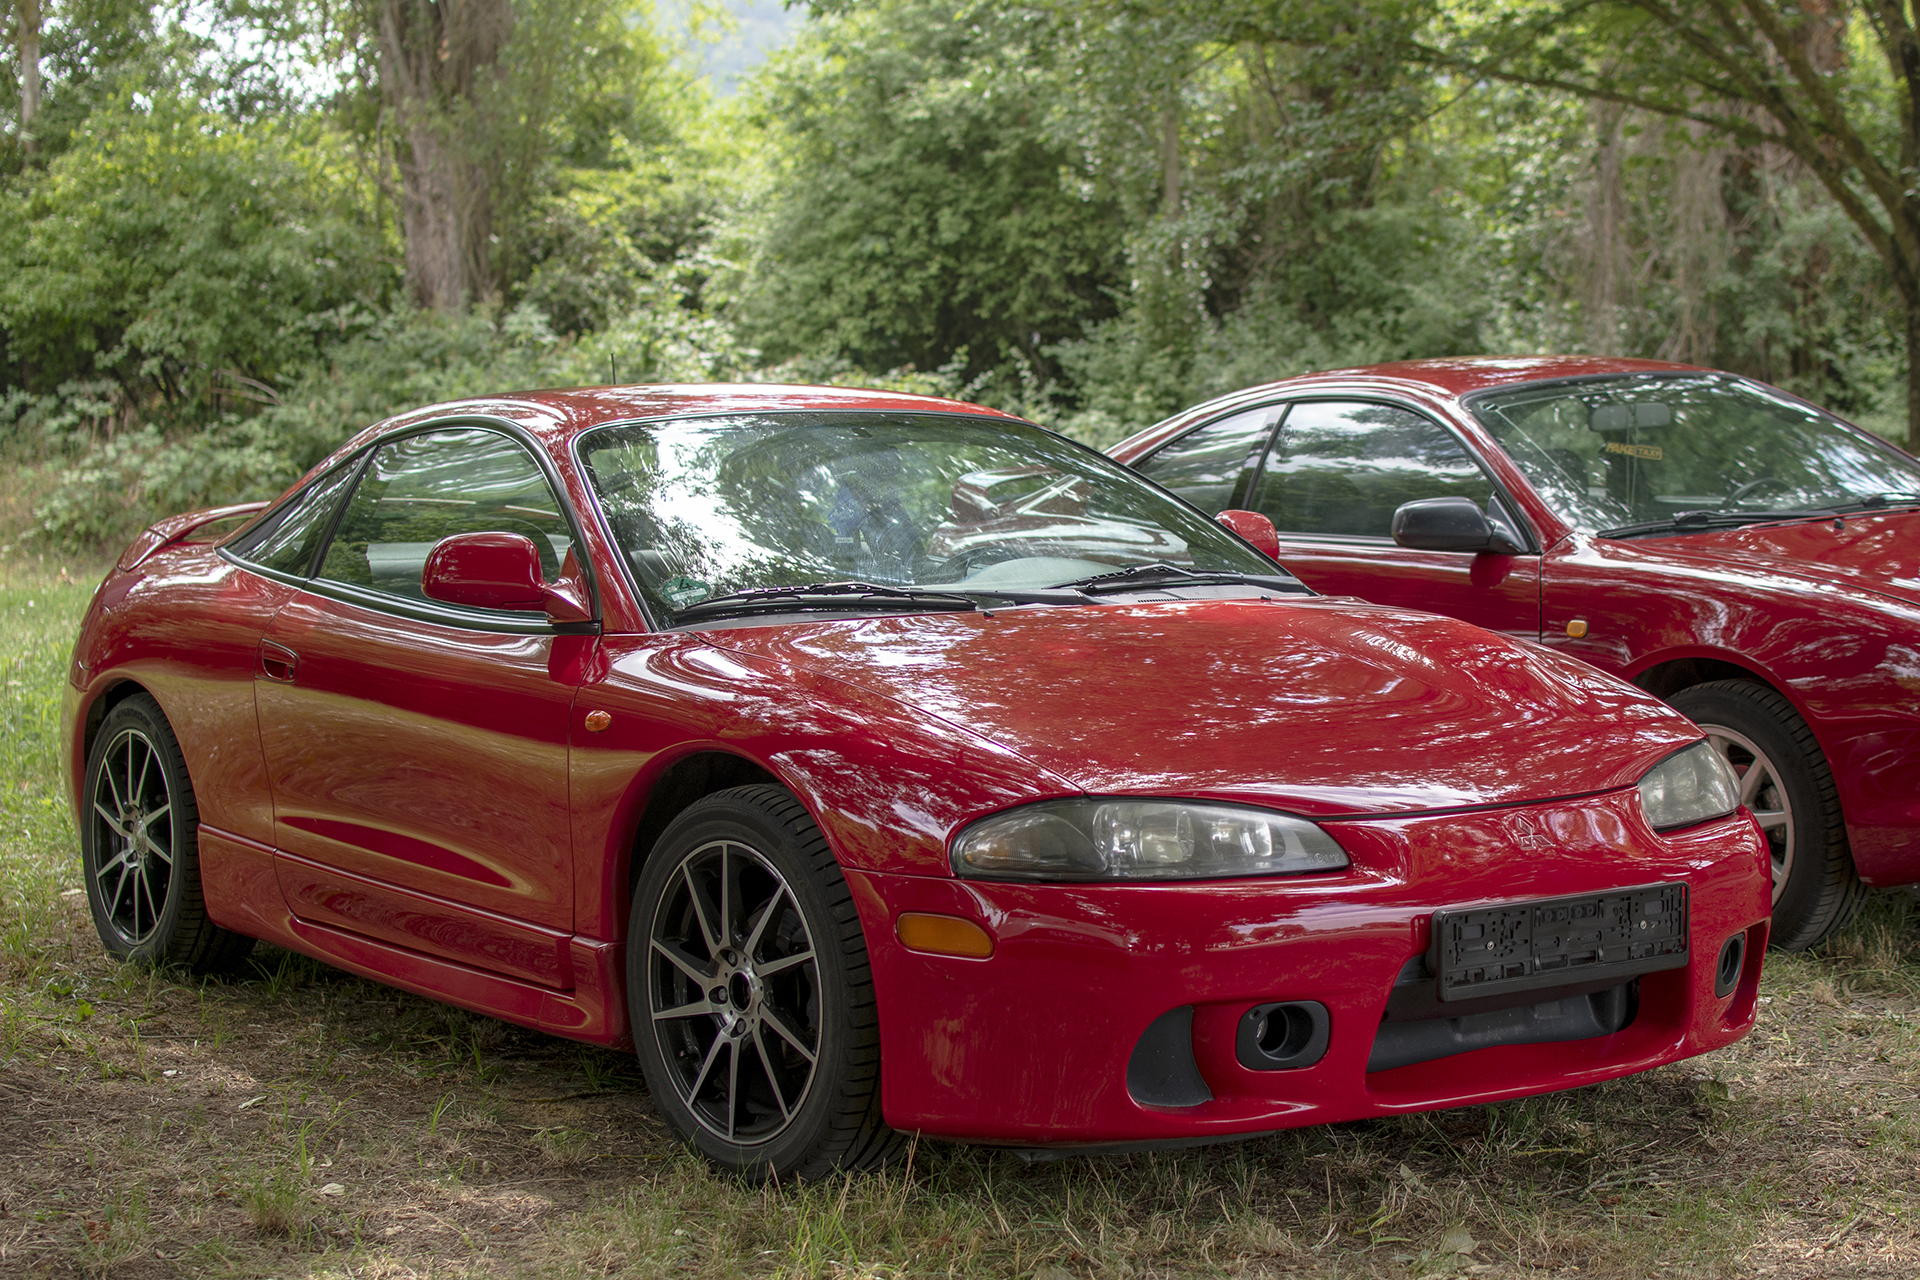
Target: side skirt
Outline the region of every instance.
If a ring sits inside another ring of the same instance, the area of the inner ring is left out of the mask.
[[[209,913],[220,926],[304,954],[362,977],[475,1012],[580,1041],[616,1048],[631,1048],[624,997],[622,945],[574,935],[566,940],[574,987],[558,991],[294,916],[279,887],[271,847],[202,825],[199,835],[200,863]]]

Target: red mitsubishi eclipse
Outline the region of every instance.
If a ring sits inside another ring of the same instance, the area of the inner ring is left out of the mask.
[[[264,939],[380,981],[559,1035],[636,1050],[660,1114],[712,1160],[753,1175],[809,1176],[884,1160],[907,1133],[1051,1149],[1167,1145],[1538,1093],[1620,1076],[1727,1045],[1751,1028],[1769,913],[1765,846],[1723,760],[1679,714],[1594,668],[1450,619],[1313,595],[1231,531],[1097,454],[1024,422],[961,403],[823,388],[663,387],[544,393],[435,406],[363,431],[270,508],[179,516],[140,536],[99,589],[76,645],[65,715],[87,893],[102,941],[119,958],[216,970]]]
[[[1773,944],[1794,950],[1810,946],[1850,919],[1868,886],[1920,883],[1920,462],[1791,394],[1726,373],[1654,362],[1576,358],[1486,358],[1413,362],[1310,375],[1243,391],[1193,408],[1116,446],[1111,453],[1209,512],[1249,506],[1278,526],[1278,559],[1317,591],[1448,614],[1576,656],[1664,698],[1700,724],[1740,777],[1740,795],[1767,834],[1773,863]]]

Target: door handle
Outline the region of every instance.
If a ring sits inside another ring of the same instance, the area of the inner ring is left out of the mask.
[[[299,657],[296,652],[272,641],[262,639],[259,649],[259,663],[261,672],[268,678],[280,682],[292,682],[299,662]]]

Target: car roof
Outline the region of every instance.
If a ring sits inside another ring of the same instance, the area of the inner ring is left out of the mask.
[[[357,433],[347,447],[353,448],[370,436],[418,423],[461,418],[506,418],[555,447],[587,429],[607,423],[667,417],[754,412],[842,410],[930,413],[958,413],[1020,421],[1011,414],[965,402],[899,392],[829,386],[744,383],[664,384],[535,390],[434,404],[393,417]]]
[[[1279,397],[1343,396],[1396,393],[1431,402],[1444,402],[1492,388],[1532,382],[1626,374],[1707,374],[1715,371],[1694,366],[1639,359],[1581,356],[1530,355],[1460,357],[1404,361],[1316,372],[1244,388],[1189,407],[1109,447],[1109,454],[1133,466],[1142,456],[1205,420]]]
[[[1462,396],[1489,388],[1525,382],[1633,373],[1704,373],[1712,371],[1693,366],[1651,360],[1582,356],[1483,356],[1402,361],[1309,374],[1266,385],[1262,390],[1293,389],[1323,381],[1345,383],[1374,379],[1413,384],[1455,396]]]

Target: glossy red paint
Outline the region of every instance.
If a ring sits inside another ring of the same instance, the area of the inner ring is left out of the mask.
[[[1543,1076],[1570,1088],[1730,1044],[1749,1030],[1760,968],[1757,950],[1732,998],[1716,999],[1708,969],[1676,970],[1642,979],[1642,1017],[1609,1040],[1492,1049],[1389,1071],[1368,1072],[1366,1062],[1396,974],[1428,945],[1427,920],[1438,905],[1616,885],[1622,851],[1653,877],[1685,878],[1696,894],[1696,936],[1708,947],[1741,930],[1763,945],[1768,887],[1756,878],[1749,819],[1733,818],[1673,840],[1654,839],[1625,795],[1614,793],[1571,804],[1467,814],[1359,820],[1330,826],[1353,855],[1358,874],[1309,878],[1285,885],[1047,886],[997,884],[863,872],[852,877],[867,919],[907,911],[940,912],[976,921],[996,940],[991,962],[932,956],[870,941],[882,1001],[926,1006],[928,1017],[883,1023],[887,1114],[911,1114],[927,1133],[971,1140],[1026,1144],[1122,1142],[1251,1132],[1489,1100],[1535,1092]],[[1143,1108],[1124,1088],[1126,1059],[1148,1024],[1165,1009],[1192,1003],[1196,1057],[1215,1098],[1192,1109]],[[1320,1063],[1296,1072],[1249,1071],[1234,1058],[1233,1027],[1249,1005],[1280,1000],[1319,1000],[1333,1016],[1332,1048]],[[1554,827],[1576,862],[1515,881],[1509,823],[1534,814]]]
[[[1279,559],[1279,545],[1277,533],[1271,520],[1257,512],[1230,509],[1217,514],[1220,522],[1270,558]]]
[[[523,535],[510,533],[474,533],[451,536],[435,546],[427,557],[422,574],[422,594],[430,599],[476,607],[527,610],[542,609],[544,602],[541,562],[533,541]]]
[[[806,806],[852,885],[880,999],[885,1117],[895,1127],[978,1141],[1068,1145],[1202,1138],[1529,1094],[1617,1076],[1724,1045],[1749,1030],[1769,908],[1764,847],[1745,816],[1658,835],[1641,817],[1635,781],[1699,732],[1651,698],[1582,664],[1439,617],[1326,598],[1176,599],[799,621],[698,630],[651,630],[568,445],[587,426],[651,416],[847,407],[985,412],[944,402],[839,389],[738,387],[559,392],[440,406],[370,428],[322,468],[391,433],[431,423],[505,422],[542,452],[579,532],[570,568],[599,625],[480,631],[315,590],[164,530],[102,585],[77,641],[66,715],[66,767],[77,778],[105,709],[136,689],[152,694],[175,727],[200,804],[202,884],[217,923],[438,1000],[597,1044],[631,1044],[622,967],[630,886],[667,814],[698,790],[772,779]],[[1395,975],[1425,950],[1435,909],[1673,881],[1689,886],[1693,961],[1641,980],[1639,1015],[1622,1031],[1586,1041],[1487,1049],[1373,1074],[1365,1066]],[[1021,803],[1087,794],[1205,798],[1276,808],[1320,820],[1352,858],[1350,870],[1282,879],[1147,885],[1008,884],[956,878],[947,849],[967,824]],[[1332,1047],[1321,1064],[1298,1072],[1251,1072],[1234,1060],[1232,1026],[1251,1002],[1317,999],[1333,1014]],[[1128,1093],[1127,1060],[1147,1025],[1190,1004],[1195,1058],[1214,1098],[1198,1107],[1148,1107]],[[985,931],[993,953],[983,959],[908,950],[895,931],[903,911],[957,917]],[[1723,940],[1744,931],[1754,943],[1737,991],[1715,998],[1712,961]]]
[[[1838,786],[1854,865],[1866,884],[1885,886],[1920,882],[1920,791],[1913,784],[1920,742],[1920,514],[1893,512],[1624,540],[1581,534],[1526,478],[1460,399],[1496,387],[1605,374],[1709,372],[1661,362],[1558,357],[1417,361],[1309,375],[1242,391],[1184,412],[1112,448],[1112,456],[1132,464],[1202,422],[1253,406],[1302,399],[1345,398],[1406,406],[1451,429],[1517,504],[1536,535],[1540,554],[1506,556],[1408,550],[1383,540],[1281,537],[1283,563],[1318,591],[1446,614],[1544,644],[1664,695],[1700,680],[1746,675],[1787,697],[1817,737]]]

